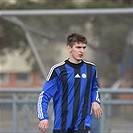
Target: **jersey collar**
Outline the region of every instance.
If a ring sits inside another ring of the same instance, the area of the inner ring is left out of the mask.
[[[67,64],[72,67],[76,69],[79,69],[84,63],[83,59],[80,63],[76,64],[71,62],[67,59],[66,61],[65,59],[66,64]]]

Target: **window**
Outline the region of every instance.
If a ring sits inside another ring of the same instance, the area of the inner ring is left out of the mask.
[[[30,74],[26,73],[17,73],[17,81],[20,83],[27,83],[31,82],[31,78]]]
[[[8,74],[4,73],[0,73],[0,83],[7,83],[8,81]]]

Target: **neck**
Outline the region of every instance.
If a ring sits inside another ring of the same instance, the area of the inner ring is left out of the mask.
[[[82,60],[72,60],[71,58],[68,59],[71,63],[78,64],[82,62]]]

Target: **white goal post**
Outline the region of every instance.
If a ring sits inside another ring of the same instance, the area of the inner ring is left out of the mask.
[[[74,15],[78,14],[76,15],[85,14],[120,14],[133,13],[133,8],[109,8],[103,9],[99,8],[101,9],[62,9],[58,10],[60,9],[52,10],[54,9],[46,10],[0,10],[0,16],[15,16],[20,15],[18,16],[29,15]]]

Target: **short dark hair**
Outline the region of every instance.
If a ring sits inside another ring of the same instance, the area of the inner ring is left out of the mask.
[[[68,33],[67,40],[67,45],[70,45],[71,47],[76,43],[74,42],[81,43],[87,44],[87,40],[85,36],[81,34],[75,33],[70,33],[69,35]]]

